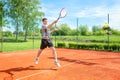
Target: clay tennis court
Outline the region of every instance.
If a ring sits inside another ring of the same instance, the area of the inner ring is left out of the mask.
[[[61,67],[57,68],[54,64],[54,61],[51,50],[49,49],[45,49],[40,58],[39,64],[37,65],[34,64],[34,61],[36,56],[37,50],[31,50],[12,52],[8,52],[0,53],[0,80],[120,80],[120,53],[107,52],[99,51],[80,50],[68,49],[63,49],[57,48],[57,51],[60,64],[61,62]]]

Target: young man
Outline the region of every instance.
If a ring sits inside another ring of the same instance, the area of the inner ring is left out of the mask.
[[[52,30],[54,31],[50,31],[50,28],[59,21],[58,20],[58,19],[53,22],[49,25],[47,25],[47,18],[43,18],[42,21],[43,25],[42,26],[42,37],[40,49],[38,51],[37,58],[36,56],[35,64],[38,64],[40,54],[41,54],[43,50],[47,47],[51,48],[51,50],[52,50],[55,61],[56,62],[54,62],[56,66],[60,67],[60,65],[57,59],[57,56],[56,51],[53,45],[53,44],[50,39],[50,33],[56,31],[57,29]]]

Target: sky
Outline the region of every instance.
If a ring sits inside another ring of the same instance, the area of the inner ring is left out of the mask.
[[[102,27],[106,22],[107,24],[107,16],[109,12],[110,18],[110,24],[109,22],[110,27],[114,28],[115,29],[119,29],[120,31],[120,7],[119,3],[120,5],[120,0],[40,0],[42,8],[42,10],[45,14],[45,17],[47,17],[49,22],[49,23],[55,20],[58,16],[61,9],[62,8],[66,8],[68,12],[67,16],[64,18],[60,19],[60,21],[56,24],[59,25],[65,23],[66,23],[71,27],[69,28],[75,29],[77,26],[77,17],[79,21],[79,25],[88,25],[90,29],[94,25],[98,25]]]

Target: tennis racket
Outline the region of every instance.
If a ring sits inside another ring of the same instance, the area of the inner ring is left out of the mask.
[[[67,14],[67,9],[66,8],[62,8],[59,14],[58,21],[60,18],[64,18]]]

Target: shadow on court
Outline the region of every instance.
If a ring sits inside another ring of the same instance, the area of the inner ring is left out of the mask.
[[[102,58],[90,59],[84,59],[87,60],[99,60],[110,59],[110,60],[113,59],[111,60],[116,60],[120,59],[120,57],[115,57],[117,58]]]
[[[4,72],[4,73],[7,73],[9,75],[9,77],[13,78],[14,72],[20,72],[20,71],[28,71],[28,70],[57,70],[57,69],[53,69],[53,68],[35,68],[34,66],[28,66],[28,67],[17,67],[17,68],[10,68],[10,69],[6,69],[6,70],[0,70],[0,72]],[[3,79],[6,80],[6,79]],[[5,77],[6,78],[6,77]],[[8,80],[8,79],[7,80]]]
[[[74,63],[86,65],[95,65],[99,63],[97,63],[87,62],[78,60],[72,59],[68,59],[64,57],[59,57],[58,59],[62,61],[73,62]],[[50,59],[55,59],[52,57],[47,57]]]

